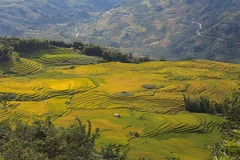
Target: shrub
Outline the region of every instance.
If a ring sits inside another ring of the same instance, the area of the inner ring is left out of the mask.
[[[76,123],[66,128],[60,127],[56,127],[51,123],[50,118],[47,118],[45,122],[41,121],[36,121],[31,125],[20,122],[15,123],[13,128],[9,121],[4,121],[0,122],[0,152],[1,158],[6,159],[22,160],[23,159],[42,159],[49,160],[47,159],[69,160],[69,159],[73,160],[86,159],[90,160],[107,159],[113,158],[120,159],[124,160],[126,158],[125,153],[123,157],[120,153],[121,146],[115,145],[110,145],[102,148],[102,152],[98,153],[95,149],[95,140],[99,135],[99,128],[92,134],[92,128],[90,120],[87,126],[82,124],[79,118],[76,118]]]
[[[212,154],[212,156],[208,159],[229,159],[236,160],[240,158],[240,147],[239,145],[240,139],[240,93],[239,91],[233,93],[232,97],[225,99],[222,103],[218,105],[223,116],[226,120],[226,121],[221,124],[222,139],[218,142],[216,142],[214,146],[211,148]]]
[[[146,84],[142,85],[143,88],[148,89],[159,89],[165,87],[163,85],[149,84]]]
[[[190,96],[186,97],[183,93],[184,101],[185,110],[190,112],[205,113],[213,113],[213,109],[210,105],[210,102],[208,97],[200,96],[200,98],[193,98],[195,99],[188,97]]]

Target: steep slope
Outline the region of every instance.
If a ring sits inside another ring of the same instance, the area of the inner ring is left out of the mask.
[[[53,38],[60,38],[62,39],[67,36],[64,31],[67,28],[72,26],[78,23],[85,23],[90,21],[95,18],[101,13],[112,8],[122,0],[100,0],[96,1],[90,0],[80,0],[82,1],[74,0],[30,0],[2,0],[0,3],[0,35],[18,35],[34,37],[41,35],[40,33],[44,32],[46,33],[41,36],[50,38],[54,35],[56,36]]]
[[[78,27],[80,31],[79,39],[86,41],[107,45],[121,49],[125,52],[152,56],[156,58],[163,56],[169,59],[202,58],[216,60],[235,62],[239,62],[240,52],[240,1],[236,0],[169,0],[165,1],[161,0],[129,0],[124,2],[118,7],[106,12],[96,21]]]

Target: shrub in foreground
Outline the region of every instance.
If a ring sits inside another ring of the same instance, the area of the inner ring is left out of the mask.
[[[89,120],[87,127],[77,118],[76,123],[67,128],[61,127],[55,127],[51,122],[48,117],[45,122],[40,121],[36,121],[31,125],[19,122],[13,125],[8,121],[4,121],[0,122],[0,154],[3,159],[10,160],[50,160],[50,159],[57,160],[91,160],[108,159],[112,157],[116,159],[126,159],[120,155],[120,146],[110,147],[107,144],[106,149],[102,148],[102,152],[98,153],[95,149],[95,141],[99,134],[99,129],[97,129],[92,134],[92,128],[91,123]]]

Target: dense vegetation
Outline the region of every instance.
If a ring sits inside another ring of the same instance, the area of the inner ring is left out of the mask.
[[[23,39],[16,37],[0,37],[0,61],[5,62],[3,61],[8,61],[15,58],[19,55],[17,54],[16,56],[16,52],[26,56],[27,55],[31,55],[34,51],[38,50],[42,50],[50,48],[52,46],[66,48],[72,48],[79,52],[79,54],[84,54],[88,56],[94,56],[101,57],[105,60],[110,62],[115,61],[117,61],[127,63],[136,63],[149,61],[151,60],[148,56],[142,57],[144,58],[138,57],[134,57],[130,54],[123,54],[121,51],[114,49],[97,45],[84,43],[80,42],[66,43],[62,41],[49,40],[43,39],[44,40],[36,39]]]
[[[143,57],[135,57],[131,54],[124,54],[119,50],[111,48],[93,44],[89,44],[80,42],[66,43],[62,41],[57,41],[51,40],[49,43],[54,46],[63,47],[68,47],[68,48],[72,47],[77,50],[78,50],[82,53],[89,56],[94,56],[101,57],[105,60],[109,62],[115,62],[132,63],[137,63],[151,61],[152,59],[147,56]]]
[[[184,102],[185,110],[190,112],[205,113],[213,113],[214,111],[212,107],[210,106],[210,102],[208,97],[200,96],[200,98],[194,98],[192,99],[188,96],[187,98],[184,94],[183,96],[184,98]]]
[[[233,93],[232,97],[226,99],[218,106],[220,107],[222,112],[222,116],[227,120],[221,124],[221,127],[222,137],[221,141],[217,142],[213,148],[212,146],[212,153],[213,159],[229,159],[236,160],[240,158],[240,115],[240,92],[238,91],[237,91]]]
[[[240,158],[240,120],[240,92],[238,91],[234,91],[236,92],[233,92],[232,96],[226,99],[221,103],[214,103],[214,106],[211,106],[210,103],[209,98],[201,96],[199,99],[192,99],[188,96],[187,98],[184,94],[184,99],[185,109],[190,112],[207,113],[213,114],[214,113],[218,114],[224,117],[225,121],[221,123],[220,128],[221,126],[221,130],[222,136],[221,141],[215,143],[215,145],[211,147],[212,155],[211,159],[218,159],[220,160],[225,159],[229,159],[236,160]]]
[[[219,160],[228,159],[236,160],[240,158],[240,120],[240,93],[239,91],[235,91],[232,95],[232,96],[226,99],[221,103],[214,103],[214,106],[211,106],[210,103],[209,98],[201,96],[199,99],[192,99],[188,96],[187,98],[184,94],[184,99],[185,109],[190,112],[207,113],[213,114],[214,113],[221,115],[225,120],[225,121],[220,124],[222,136],[221,141],[217,142],[211,148],[212,157],[208,159],[215,159]]]
[[[84,160],[117,159],[122,160],[126,158],[126,155],[120,156],[120,146],[116,145],[108,145],[102,147],[102,151],[97,152],[94,147],[95,145],[95,140],[99,135],[99,128],[92,134],[92,126],[89,120],[87,127],[81,122],[79,118],[76,119],[76,123],[66,128],[60,127],[55,127],[51,122],[48,117],[45,122],[40,121],[36,121],[31,125],[26,124],[22,122],[18,122],[14,124],[12,124],[7,120],[0,122],[0,155],[3,159],[10,160],[24,160],[29,159],[33,160],[38,160],[42,159],[47,160],[53,159],[54,160],[78,160],[82,159]]]
[[[47,49],[49,48],[49,43],[47,40],[33,39],[23,39],[15,37],[9,37],[11,38],[5,37],[0,37],[0,47],[1,45],[0,52],[0,61],[2,61],[2,62],[11,60],[15,58],[17,58],[18,54],[16,56],[16,52],[21,53],[30,53],[36,50]],[[14,53],[15,51],[15,55]]]

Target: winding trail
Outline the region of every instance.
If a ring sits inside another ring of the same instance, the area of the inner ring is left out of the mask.
[[[202,24],[201,23],[192,21],[193,24],[197,24],[198,26],[198,30],[196,31],[197,35],[202,37],[216,39],[220,41],[220,42],[224,42],[227,43],[227,40],[225,40],[221,38],[211,36],[203,35],[200,31],[202,28]],[[235,44],[237,44],[236,42]]]
[[[216,39],[220,41],[221,42],[228,43],[228,41],[224,39],[216,37],[204,35],[199,31],[202,29],[202,24],[201,23],[192,21],[193,24],[197,24],[199,27],[197,31],[196,30],[197,35],[202,37]],[[235,45],[239,45],[240,43],[240,42],[234,42]]]
[[[202,29],[202,24],[198,23],[196,24],[199,25],[199,29],[197,30],[197,34],[200,36],[202,36],[201,32],[200,34],[200,29]]]

